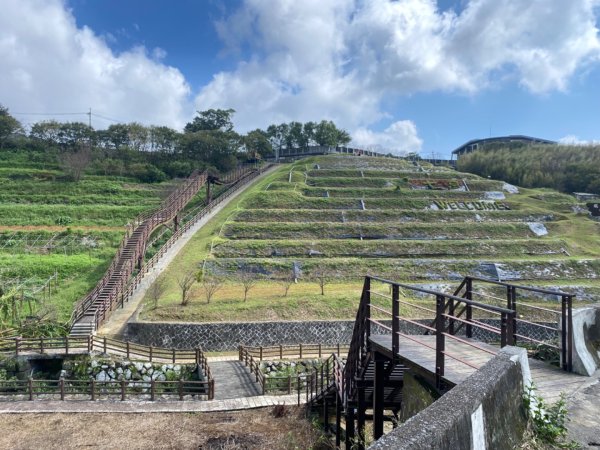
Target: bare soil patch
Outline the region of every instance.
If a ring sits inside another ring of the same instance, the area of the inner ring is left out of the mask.
[[[287,407],[283,416],[272,408],[222,413],[165,413],[111,414],[88,413],[68,414],[64,413],[50,414],[0,414],[0,429],[5,430],[0,435],[0,449],[129,449],[195,449],[199,450],[260,449],[329,449],[323,437],[304,416],[303,410],[292,407]]]

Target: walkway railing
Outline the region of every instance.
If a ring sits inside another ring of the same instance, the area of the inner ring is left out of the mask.
[[[336,385],[343,384],[342,374],[343,363],[336,354],[330,354],[335,351],[340,352],[349,348],[343,345],[328,346],[320,344],[302,344],[294,346],[249,347],[239,346],[239,360],[248,367],[256,382],[261,385],[262,394],[290,394],[297,393],[299,405],[304,397],[307,402],[330,386],[336,381]],[[284,376],[266,376],[261,369],[261,362],[285,359],[294,360],[305,358],[322,358],[327,354],[331,355],[319,366],[308,370],[304,373],[290,373]]]
[[[499,304],[505,304],[507,309],[514,311],[511,327],[512,335],[512,342],[517,345],[521,342],[552,348],[560,352],[562,368],[566,371],[572,371],[573,345],[572,303],[575,294],[568,293],[556,290],[551,290],[513,284],[480,277],[466,276],[454,294],[470,300],[475,299],[484,302],[493,302]],[[531,304],[521,301],[531,293],[560,298],[560,311]],[[518,331],[525,327],[537,329],[543,334],[552,336],[556,343],[552,343],[552,339],[535,338],[528,334]],[[486,286],[497,286],[504,294],[504,298],[482,291],[481,287]],[[551,317],[541,323],[532,317],[533,315]],[[467,325],[466,330],[467,337],[472,337],[472,329]],[[467,318],[472,317],[472,313],[467,310]]]
[[[123,401],[132,399],[154,401],[160,398],[176,397],[179,401],[188,398],[197,400],[210,399],[214,397],[214,383],[210,381],[189,381],[185,380],[171,381],[160,381],[156,380],[140,381],[123,380],[119,381],[98,381],[92,378],[88,380],[70,380],[62,378],[55,380],[36,379],[30,378],[26,380],[0,380],[0,396],[10,400],[28,400],[32,401],[37,399],[46,400],[84,400],[119,399]]]
[[[85,323],[89,323],[89,331],[93,332],[101,325],[115,307],[127,301],[145,274],[183,234],[187,231],[199,220],[246,182],[260,173],[254,166],[242,166],[227,174],[220,181],[231,186],[227,191],[209,204],[177,230],[174,234],[149,261],[142,265],[143,258],[150,235],[156,227],[173,219],[180,213],[190,200],[208,180],[208,173],[194,174],[178,189],[169,196],[158,210],[141,214],[134,220],[131,228],[122,241],[108,270],[92,291],[76,305],[69,324],[73,325],[87,316]],[[131,278],[136,266],[140,269],[135,277]]]
[[[250,168],[246,171],[237,173],[238,178],[229,185],[228,189],[199,211],[187,221],[181,225],[178,229],[141,268],[135,277],[131,278],[123,295],[119,304],[122,308],[131,297],[145,276],[156,264],[175,243],[180,238],[199,221],[214,210],[217,206],[230,197],[247,183],[268,169],[271,165],[270,164],[258,169]],[[229,175],[224,179],[230,179],[233,175]]]

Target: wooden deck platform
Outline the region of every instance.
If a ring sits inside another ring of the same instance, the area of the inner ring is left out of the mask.
[[[473,343],[484,350],[478,349],[464,343],[451,339],[446,339],[446,352],[476,367],[475,368],[446,356],[445,363],[445,380],[457,386],[493,357],[500,349],[496,346],[472,340]],[[538,395],[550,402],[557,400],[563,391],[568,398],[589,381],[588,377],[567,372],[538,360],[529,358],[531,373]],[[407,366],[435,375],[435,336],[419,335],[411,337],[426,345],[420,344],[408,338],[400,336],[399,352],[396,356],[400,357]],[[390,335],[371,335],[370,340],[376,350],[390,357],[392,353],[392,343]]]

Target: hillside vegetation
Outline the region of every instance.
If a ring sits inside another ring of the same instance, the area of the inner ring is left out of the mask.
[[[73,304],[90,290],[102,276],[114,255],[129,222],[141,212],[156,208],[164,197],[177,185],[178,181],[159,183],[142,183],[131,177],[89,174],[77,182],[73,181],[60,166],[52,154],[46,155],[33,151],[3,151],[0,158],[0,330],[21,327],[24,334],[50,334],[62,332],[60,325],[66,322],[72,311]]]
[[[600,146],[533,145],[508,147],[487,146],[480,150],[461,156],[458,161],[459,170],[470,172],[486,177],[505,180],[511,183],[526,187],[546,187],[569,193],[576,192],[586,192],[600,194]]]
[[[519,281],[531,285],[565,288],[576,292],[580,301],[588,301],[600,292],[600,225],[579,212],[574,197],[545,189],[519,189],[500,181],[429,165],[388,158],[354,157],[337,155],[311,158],[285,165],[244,193],[235,203],[230,205],[193,238],[159,280],[166,287],[163,295],[155,302],[148,297],[143,317],[153,320],[195,320],[199,321],[311,319],[354,318],[363,276],[369,273],[395,280],[451,291],[466,274]],[[218,278],[223,284],[208,304],[203,283],[195,283],[187,306],[181,306],[181,292],[176,279],[189,268],[200,271],[201,277]],[[256,278],[244,302],[243,280],[249,276]]]

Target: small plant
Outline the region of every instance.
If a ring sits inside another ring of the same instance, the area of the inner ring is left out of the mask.
[[[543,399],[535,394],[535,386],[533,383],[528,386],[524,395],[524,404],[532,429],[534,436],[545,444],[549,444],[561,448],[578,448],[577,444],[573,442],[564,442],[564,438],[567,433],[566,425],[568,421],[565,395],[562,392],[559,400],[551,404],[546,404]]]

